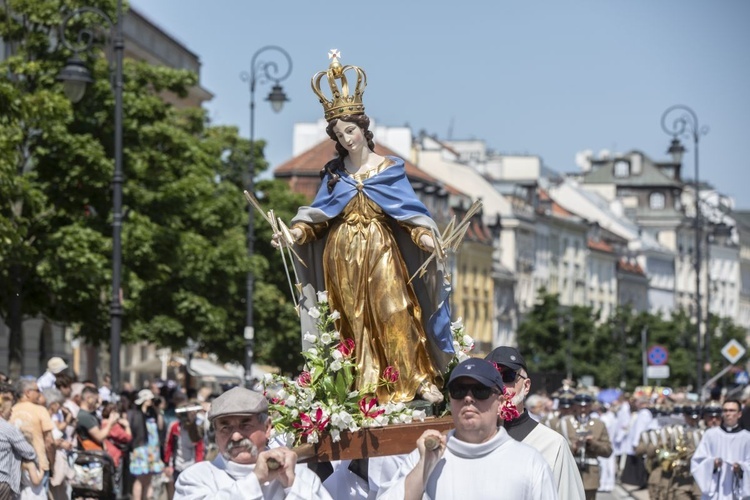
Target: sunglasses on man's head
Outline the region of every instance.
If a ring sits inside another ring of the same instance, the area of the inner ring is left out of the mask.
[[[452,399],[463,399],[470,391],[472,394],[474,399],[482,401],[488,399],[493,394],[498,393],[493,388],[480,384],[456,384],[449,385],[449,394]]]

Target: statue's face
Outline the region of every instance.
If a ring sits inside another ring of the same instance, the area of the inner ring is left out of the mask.
[[[345,149],[351,153],[361,150],[364,146],[366,142],[362,129],[354,123],[339,119],[332,129],[337,137],[339,142]]]

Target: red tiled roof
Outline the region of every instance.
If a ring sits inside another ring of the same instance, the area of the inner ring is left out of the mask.
[[[588,248],[604,252],[610,253],[614,253],[614,248],[607,243],[601,240],[597,241],[590,239],[588,241]]]
[[[641,275],[645,276],[645,273],[639,264],[635,260],[631,261],[624,257],[619,260],[617,266],[619,270],[633,274]]]
[[[325,139],[308,150],[278,166],[274,171],[274,175],[278,177],[286,177],[292,175],[318,175],[323,166],[335,156],[335,149],[334,142],[329,139]],[[419,168],[408,160],[404,159],[406,173],[408,177],[425,181],[434,184],[439,184],[438,180]],[[377,143],[374,151],[381,156],[400,156],[390,149]],[[460,193],[451,187],[445,186],[446,190],[455,194]]]
[[[575,215],[562,207],[549,197],[547,191],[543,189],[539,189],[539,198],[544,201],[551,200],[551,210],[553,214],[564,217],[571,217]]]

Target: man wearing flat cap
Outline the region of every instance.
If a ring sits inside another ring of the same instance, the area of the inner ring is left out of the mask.
[[[318,476],[305,466],[296,466],[297,456],[292,450],[284,447],[268,449],[267,445],[272,426],[268,416],[268,402],[262,394],[240,387],[235,387],[214,400],[208,413],[208,419],[215,430],[215,440],[220,454],[213,461],[197,463],[187,468],[179,477],[175,485],[175,499],[197,500],[202,499],[330,499],[329,494],[322,486]]]
[[[584,487],[573,456],[567,442],[562,435],[532,419],[524,405],[524,400],[532,388],[525,361],[518,349],[508,346],[502,346],[493,350],[485,359],[495,364],[505,385],[513,394],[513,402],[519,413],[519,417],[505,422],[504,427],[513,439],[533,447],[544,457],[552,471],[558,495],[561,500],[578,500],[584,498]]]
[[[507,498],[516,500],[547,499],[558,499],[550,468],[542,456],[534,449],[511,438],[504,428],[497,426],[498,411],[504,402],[502,378],[493,364],[483,359],[469,358],[455,367],[450,376],[448,386],[451,412],[455,428],[445,436],[436,430],[426,430],[417,441],[417,449],[408,455],[395,477],[379,489],[378,498],[393,499],[415,499],[429,498],[433,500],[462,498],[479,499]]]

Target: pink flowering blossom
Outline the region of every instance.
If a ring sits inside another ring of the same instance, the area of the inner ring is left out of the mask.
[[[369,399],[365,396],[360,400],[359,405],[359,410],[363,413],[365,417],[371,418],[375,418],[385,413],[385,409],[374,410],[378,403],[377,398],[373,397]]]
[[[508,421],[518,418],[520,414],[516,406],[512,400],[515,395],[515,393],[504,386],[503,391],[505,400],[502,406],[499,407],[498,414],[503,420]]]
[[[304,372],[301,372],[298,378],[297,382],[300,387],[309,387],[312,381],[312,378],[310,372],[306,371],[302,371]]]
[[[348,357],[352,355],[355,347],[355,343],[353,339],[343,339],[336,349],[345,357]]]
[[[302,435],[305,436],[315,432],[323,432],[328,424],[330,418],[324,418],[325,414],[321,408],[317,408],[312,416],[305,413],[300,413],[299,416],[301,422],[293,422],[292,426],[302,431]]]
[[[387,366],[383,372],[383,376],[382,376],[386,383],[390,384],[394,383],[399,379],[400,375],[399,370],[392,366]]]

